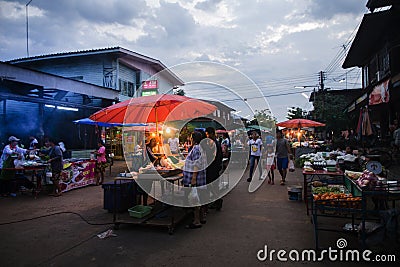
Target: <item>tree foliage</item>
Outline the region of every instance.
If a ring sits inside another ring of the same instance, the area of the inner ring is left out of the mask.
[[[302,118],[306,118],[307,114],[307,111],[302,109],[303,108],[297,107],[291,107],[288,111],[286,118],[289,120],[294,119]]]
[[[314,108],[313,115],[313,119],[317,121],[325,123],[327,131],[334,131],[334,133],[338,133],[338,131],[351,127],[352,121],[344,111],[346,107],[348,102],[344,95],[336,95],[330,94],[326,91],[315,94],[315,98],[313,104]]]
[[[269,128],[274,128],[276,123],[277,122],[275,117],[274,117],[269,109],[266,109],[262,110],[256,110],[254,115],[254,119],[252,121],[251,120],[252,124],[257,124],[264,127]]]

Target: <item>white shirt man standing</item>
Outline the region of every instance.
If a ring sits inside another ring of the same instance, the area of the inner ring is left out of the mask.
[[[168,143],[172,154],[178,154],[179,150],[179,137],[178,139],[175,135],[174,137],[168,139]]]

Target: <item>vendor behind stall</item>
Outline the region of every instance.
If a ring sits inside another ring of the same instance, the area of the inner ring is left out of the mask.
[[[29,139],[30,141],[29,145],[29,149],[32,150],[38,149],[39,144],[37,139],[33,136],[30,136]]]
[[[15,176],[15,170],[11,170],[15,167],[14,164],[14,159],[16,159],[18,154],[26,154],[27,150],[19,147],[17,143],[21,140],[14,136],[10,136],[8,140],[9,144],[4,147],[2,155],[0,159],[0,166],[1,170],[0,175],[0,192],[1,196],[8,196],[11,192],[11,181]]]
[[[48,150],[49,159],[47,162],[51,164],[52,178],[51,178],[54,185],[53,192],[51,195],[56,197],[61,196],[62,192],[61,186],[60,182],[61,172],[63,168],[63,159],[62,152],[60,148],[53,139],[49,138],[45,140],[45,143],[46,147],[50,147],[50,150]]]
[[[157,143],[156,138],[151,138],[148,144],[146,144],[146,148],[147,154],[149,161],[155,165],[157,164],[158,157],[154,154],[153,150],[157,145]]]

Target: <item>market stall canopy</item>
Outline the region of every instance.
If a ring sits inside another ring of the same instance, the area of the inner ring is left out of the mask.
[[[112,123],[100,122],[92,120],[89,118],[82,118],[84,119],[79,119],[72,122],[76,124],[77,124],[96,125],[102,127],[119,127],[126,126],[143,127],[147,126],[147,124],[141,123],[133,123],[129,124],[117,123]]]
[[[163,95],[142,96],[144,97],[133,98],[105,108],[91,115],[89,118],[95,121],[111,123],[156,123],[160,122],[181,120],[200,117],[213,113],[217,108],[217,107],[204,101],[179,95],[175,95],[161,94]]]
[[[297,128],[316,127],[320,127],[325,126],[325,124],[311,120],[306,119],[302,119],[298,118],[299,119],[294,119],[281,122],[276,124],[276,126],[288,128]]]
[[[180,130],[178,129],[170,126],[159,124],[158,123],[158,129],[154,123],[149,123],[151,124],[138,125],[134,125],[130,127],[125,127],[125,130],[130,131],[141,131],[156,132],[156,131],[160,132],[164,130],[167,132],[169,131],[176,132]]]

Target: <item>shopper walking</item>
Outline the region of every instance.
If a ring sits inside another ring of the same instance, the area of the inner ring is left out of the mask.
[[[268,184],[274,185],[274,171],[276,167],[276,159],[274,149],[274,148],[271,143],[270,145],[267,145],[266,152],[266,170],[268,173]]]
[[[253,130],[251,137],[253,138],[246,143],[249,145],[250,149],[250,168],[249,177],[246,181],[251,182],[255,165],[258,166],[260,179],[261,178],[262,172],[262,168],[260,163],[260,159],[262,154],[262,141],[257,132]]]
[[[223,159],[221,146],[219,142],[216,138],[215,129],[212,127],[207,127],[206,129],[207,141],[207,145],[205,151],[207,160],[206,179],[208,185],[212,183],[219,178],[222,167],[222,159]],[[224,199],[220,198],[210,205],[210,208],[214,208],[219,211],[222,207],[223,200]],[[218,195],[219,185],[218,183],[215,183],[209,186],[210,190],[214,197]]]
[[[281,177],[280,185],[284,185],[286,181],[287,172],[289,160],[289,156],[291,152],[290,146],[288,140],[283,137],[282,131],[278,131],[276,135],[277,138],[276,143],[276,149],[277,167]]]
[[[199,131],[194,131],[191,136],[193,147],[186,158],[185,163],[183,170],[183,185],[187,187],[201,187],[206,185],[206,161],[203,149],[201,148],[200,143],[202,140],[202,135]],[[187,225],[186,228],[191,229],[200,228],[202,225],[200,221],[204,219],[200,217],[203,215],[201,208],[201,205],[194,207],[194,215],[193,222]],[[202,192],[201,194],[202,189],[198,189],[198,195],[201,199]]]

